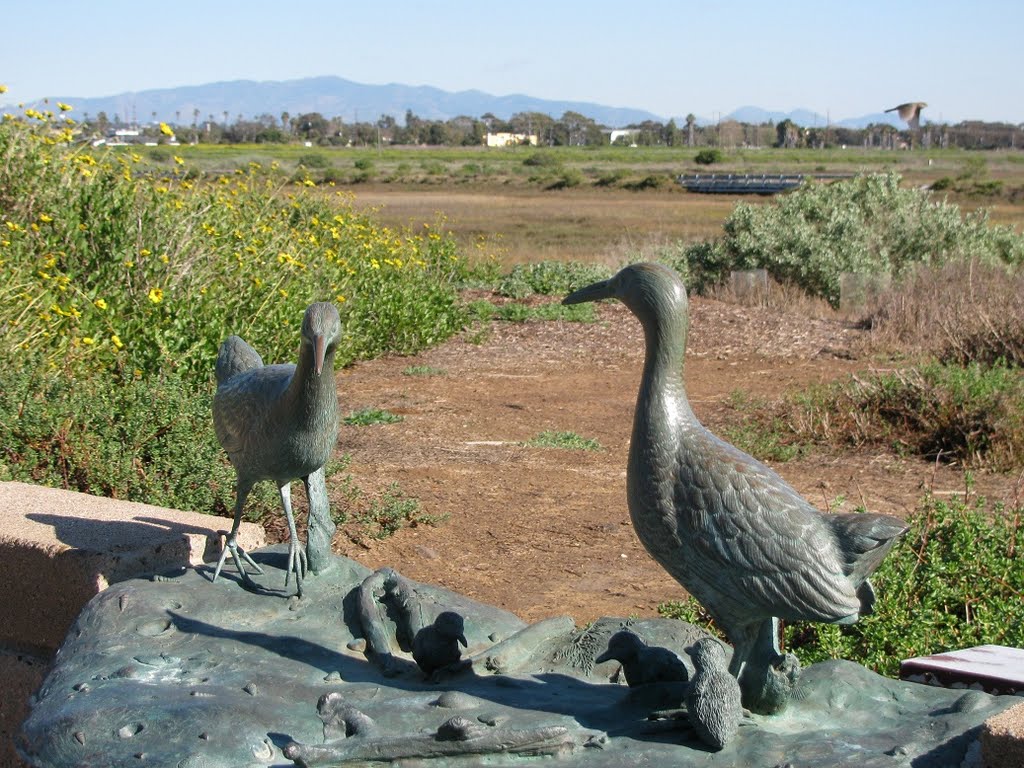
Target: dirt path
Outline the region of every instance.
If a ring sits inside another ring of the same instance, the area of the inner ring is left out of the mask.
[[[373,568],[388,564],[412,579],[431,582],[512,611],[529,622],[564,613],[583,623],[604,615],[655,615],[658,603],[685,597],[683,590],[648,557],[633,533],[625,503],[625,467],[633,404],[642,360],[642,338],[638,324],[621,305],[601,305],[599,323],[494,323],[481,344],[460,338],[411,358],[386,358],[359,364],[337,375],[343,413],[374,406],[404,416],[400,423],[340,429],[339,450],[351,455],[349,471],[360,488],[377,491],[396,481],[407,495],[419,499],[423,514],[448,516],[440,524],[406,527],[387,539],[357,542],[339,531],[334,549]],[[685,379],[695,412],[713,430],[735,415],[725,403],[731,392],[774,398],[785,390],[871,367],[856,357],[861,332],[834,321],[813,320],[695,298]],[[870,510],[903,515],[915,507],[928,487],[941,494],[962,492],[962,473],[878,452],[839,456],[820,454],[774,467],[819,508],[845,497],[839,509],[850,510],[863,502]],[[526,447],[523,443],[544,430],[571,431],[601,443],[597,451]],[[981,476],[976,489],[991,498],[1009,498],[1014,478]],[[430,366],[431,375],[408,375],[409,366]],[[338,489],[332,489],[333,504],[346,504]]]

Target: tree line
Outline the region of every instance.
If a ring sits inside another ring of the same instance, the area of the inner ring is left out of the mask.
[[[591,118],[571,110],[556,118],[541,112],[520,112],[504,120],[488,112],[479,117],[460,116],[446,120],[427,120],[407,110],[402,124],[392,115],[382,115],[375,121],[350,121],[313,112],[291,115],[287,110],[277,115],[266,113],[251,118],[226,112],[202,115],[196,110],[189,116],[176,111],[172,127],[179,143],[287,143],[299,141],[322,146],[477,146],[485,143],[487,133],[505,133],[535,137],[539,146],[599,146],[609,144],[612,131]],[[970,120],[953,125],[928,123],[915,132],[885,124],[873,124],[861,129],[836,126],[799,126],[791,120],[753,124],[729,120],[700,125],[691,113],[680,126],[673,118],[665,123],[653,121],[631,124],[617,131],[616,145],[738,148],[742,147],[819,148],[849,146],[894,149],[914,147],[956,147],[968,149],[1016,149],[1024,146],[1024,126]],[[127,126],[117,114],[110,118],[102,111],[92,120],[86,114],[82,128],[100,137]],[[162,140],[154,112],[152,123],[137,128],[144,134]]]

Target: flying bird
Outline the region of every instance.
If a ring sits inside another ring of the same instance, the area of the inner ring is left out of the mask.
[[[577,290],[562,300],[565,305],[616,297],[642,322],[645,339],[645,360],[636,404],[627,468],[627,498],[630,515],[638,537],[652,557],[706,608],[735,647],[728,671],[741,682],[746,707],[762,713],[780,712],[787,700],[799,668],[794,656],[779,653],[777,620],[852,623],[871,611],[875,596],[868,578],[907,526],[898,518],[871,514],[823,515],[770,468],[715,436],[698,421],[689,404],[682,375],[688,327],[688,303],[684,284],[672,270],[657,264],[630,264],[611,278]]]
[[[884,111],[887,112],[897,112],[900,119],[906,122],[911,129],[917,130],[921,127],[919,122],[922,109],[928,106],[926,102],[908,102]]]
[[[220,347],[215,369],[218,385],[212,406],[215,433],[236,471],[236,499],[233,525],[213,575],[216,582],[229,552],[245,585],[255,587],[245,565],[262,574],[262,570],[237,543],[237,534],[247,497],[256,481],[272,480],[278,487],[290,534],[289,555],[285,587],[294,572],[298,596],[302,596],[302,581],[307,568],[307,553],[300,547],[291,506],[290,481],[302,478],[309,497],[309,476],[326,465],[338,435],[338,410],[333,361],[341,327],[338,311],[331,303],[313,303],[303,316],[298,364],[264,365],[261,356],[239,336],[230,336]]]

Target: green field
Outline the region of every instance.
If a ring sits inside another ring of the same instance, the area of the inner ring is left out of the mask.
[[[1024,152],[958,150],[886,151],[875,149],[740,149],[723,151],[722,162],[709,166],[696,163],[697,149],[662,147],[613,147],[495,148],[475,147],[327,148],[296,145],[200,145],[173,147],[147,147],[140,150],[157,168],[173,172],[177,154],[193,172],[213,173],[246,170],[251,162],[274,168],[286,179],[311,181],[332,191],[351,191],[356,208],[371,211],[382,224],[398,228],[443,223],[469,255],[483,251],[507,264],[548,259],[620,262],[679,241],[690,242],[716,237],[738,197],[730,195],[699,195],[685,192],[674,179],[682,173],[818,174],[899,173],[907,186],[939,186],[941,194],[966,210],[989,209],[993,224],[1009,224],[1024,232]],[[752,195],[753,202],[771,199]]]

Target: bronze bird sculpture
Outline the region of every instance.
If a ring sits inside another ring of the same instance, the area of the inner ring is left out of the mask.
[[[645,339],[645,360],[636,404],[627,468],[627,504],[638,537],[652,557],[707,609],[735,646],[729,669],[742,685],[745,707],[766,714],[784,708],[799,668],[796,658],[778,651],[778,620],[851,623],[871,611],[875,596],[868,578],[907,526],[898,518],[869,514],[823,515],[770,468],[709,432],[695,417],[687,397],[682,376],[688,327],[688,303],[685,287],[674,271],[657,264],[630,264],[611,278],[577,290],[564,299],[565,305],[617,297],[641,321]]]
[[[725,648],[716,639],[708,637],[700,640],[687,650],[694,663],[695,673],[687,692],[685,702],[687,707],[688,719],[699,739],[714,750],[721,750],[738,730],[742,717],[741,692],[737,681],[728,673]]]
[[[412,654],[415,662],[426,676],[430,677],[440,670],[455,664],[461,659],[460,645],[467,648],[467,640],[465,636],[463,616],[453,611],[444,611],[437,616],[433,624],[425,626],[416,633],[412,646]]]
[[[610,637],[606,651],[595,658],[595,663],[602,663],[613,659],[620,662],[628,686],[632,687],[658,682],[686,682],[689,677],[688,669],[682,659],[668,648],[649,646],[636,634],[627,630],[621,630]]]
[[[237,533],[247,497],[256,481],[271,480],[277,485],[288,524],[290,539],[286,585],[294,572],[298,596],[302,596],[302,583],[307,567],[307,554],[300,546],[291,507],[290,481],[301,478],[310,497],[310,476],[324,468],[335,445],[338,432],[338,412],[333,360],[341,328],[338,312],[331,303],[314,303],[307,308],[302,323],[298,364],[264,365],[260,355],[239,336],[231,336],[221,344],[216,364],[217,389],[213,403],[214,431],[237,473],[234,522],[212,578],[217,580],[229,552],[245,585],[256,586],[246,569],[246,564],[259,574],[263,571],[237,543]]]

